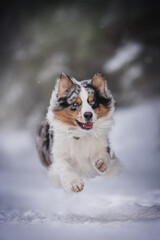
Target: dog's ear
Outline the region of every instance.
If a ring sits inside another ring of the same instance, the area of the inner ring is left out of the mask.
[[[73,83],[69,76],[63,73],[60,75],[60,77],[58,85],[58,98],[62,97],[63,95],[69,91],[69,90],[73,85]]]
[[[91,82],[91,83],[100,93],[104,95],[105,94],[106,80],[104,78],[103,74],[100,72],[99,72],[95,74]]]

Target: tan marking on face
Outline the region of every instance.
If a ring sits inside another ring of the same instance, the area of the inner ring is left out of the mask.
[[[88,98],[88,102],[94,101],[93,100],[93,96],[89,96]]]
[[[99,108],[95,109],[94,112],[96,113],[97,117],[97,119],[104,117],[108,115],[110,111],[110,109],[105,107],[103,104],[99,104]]]
[[[76,102],[80,104],[82,103],[82,101],[80,97],[77,97],[73,102],[73,103]]]
[[[71,111],[67,108],[63,109],[59,111],[54,111],[54,117],[59,120],[68,125],[73,126],[77,126],[76,121],[75,123],[75,119],[79,119],[77,120],[82,121],[81,111],[79,110],[75,111]]]

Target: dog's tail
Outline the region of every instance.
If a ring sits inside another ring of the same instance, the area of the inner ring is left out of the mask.
[[[53,144],[53,138],[54,136],[53,131],[50,130],[50,127],[47,121],[44,121],[41,125],[38,132],[36,140],[36,144],[39,157],[42,164],[44,166],[48,168],[52,163],[51,156],[51,147]]]

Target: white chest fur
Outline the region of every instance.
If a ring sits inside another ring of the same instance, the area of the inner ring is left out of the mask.
[[[96,128],[92,130],[88,130],[91,132],[82,131],[78,131],[75,129],[64,126],[64,124],[60,126],[61,123],[57,122],[56,122],[54,139],[53,152],[52,152],[55,164],[58,161],[62,161],[68,162],[70,166],[72,166],[73,170],[78,174],[82,176],[89,177],[93,177],[97,175],[98,174],[94,166],[94,162],[100,158],[103,158],[107,160],[107,149],[106,151],[108,144],[107,139],[107,135],[108,129],[106,128],[103,129],[103,132],[96,132]],[[58,123],[59,127],[57,125]]]

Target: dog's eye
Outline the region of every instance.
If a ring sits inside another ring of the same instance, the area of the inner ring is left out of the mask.
[[[76,111],[77,109],[80,105],[81,104],[77,102],[73,102],[75,103],[72,103],[70,110],[72,111]]]
[[[95,102],[93,99],[92,101],[88,103],[92,106],[96,103]]]
[[[76,102],[75,102],[71,105],[74,107],[78,107],[80,104]]]

